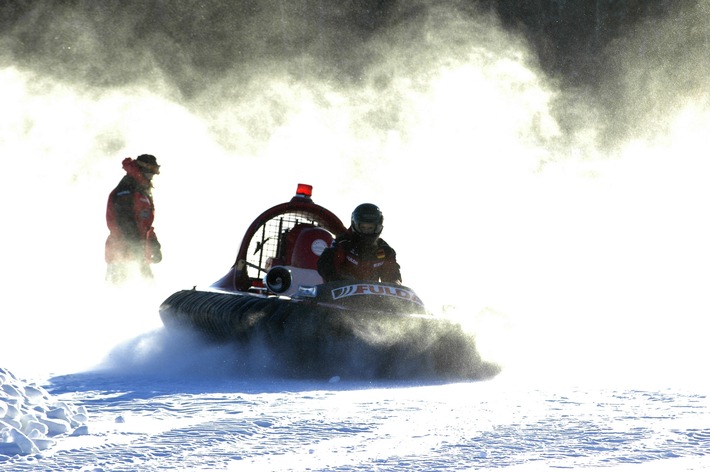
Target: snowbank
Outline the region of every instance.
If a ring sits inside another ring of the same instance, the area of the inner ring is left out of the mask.
[[[55,444],[55,437],[88,435],[87,412],[83,406],[76,408],[63,402],[54,400],[42,387],[20,380],[7,370],[0,367],[0,456],[36,454]]]

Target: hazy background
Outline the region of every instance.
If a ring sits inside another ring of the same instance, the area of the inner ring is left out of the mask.
[[[384,238],[396,248],[405,279],[434,311],[459,317],[476,332],[485,357],[503,364],[506,373],[524,378],[581,378],[673,382],[695,378],[709,357],[704,349],[709,286],[708,176],[710,1],[528,2],[498,1],[135,1],[8,1],[0,5],[0,152],[3,168],[3,230],[0,279],[4,288],[0,360],[8,369],[65,371],[95,363],[118,341],[160,327],[157,305],[174,290],[214,282],[230,268],[246,225],[265,208],[290,199],[298,181],[314,185],[314,199],[347,221],[354,205],[370,200],[385,211]],[[165,251],[153,286],[120,291],[103,286],[106,196],[122,176],[121,159],[143,153],[155,154],[163,168],[155,181],[156,230]]]

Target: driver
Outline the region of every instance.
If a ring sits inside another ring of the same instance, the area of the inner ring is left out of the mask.
[[[325,282],[340,280],[356,280],[372,282],[385,282],[401,284],[401,278],[400,267],[396,260],[396,253],[384,240],[379,237],[383,228],[383,214],[376,205],[369,203],[363,203],[355,208],[351,217],[351,226],[346,232],[336,237],[330,247],[324,250],[317,263],[318,271]]]

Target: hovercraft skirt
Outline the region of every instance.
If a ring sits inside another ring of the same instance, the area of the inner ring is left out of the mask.
[[[389,313],[361,312],[274,297],[193,290],[182,290],[168,297],[159,308],[162,321],[168,327],[182,326],[204,333],[215,341],[232,342],[246,348],[258,346],[269,351],[273,362],[271,368],[285,375],[301,377],[322,377],[336,375],[363,378],[411,378],[438,377],[472,379],[488,378],[497,374],[499,367],[482,361],[476,349],[473,337],[463,331],[458,324],[428,315],[393,315]]]

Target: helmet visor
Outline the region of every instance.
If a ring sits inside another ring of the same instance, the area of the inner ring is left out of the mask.
[[[368,222],[360,222],[357,226],[358,232],[362,234],[369,235],[377,234],[378,232],[378,226],[376,223]]]

